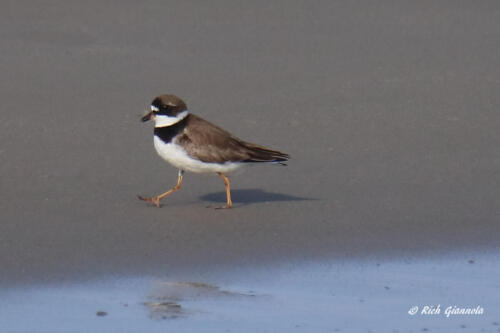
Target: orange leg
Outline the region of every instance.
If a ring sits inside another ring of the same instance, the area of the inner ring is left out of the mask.
[[[157,196],[153,197],[146,197],[138,196],[138,198],[144,201],[153,203],[158,207],[160,207],[160,200],[178,190],[181,188],[183,176],[184,171],[180,170],[179,170],[177,183],[173,188],[166,192]]]
[[[232,204],[230,189],[230,183],[228,177],[223,174],[219,172],[217,174],[224,180],[226,192],[227,200],[227,202],[226,206],[219,208],[231,208]]]

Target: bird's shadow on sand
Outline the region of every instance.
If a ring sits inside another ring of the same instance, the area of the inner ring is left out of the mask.
[[[238,189],[234,190],[231,190],[231,195],[233,203],[243,205],[247,205],[257,203],[269,202],[288,201],[301,201],[318,200],[313,198],[309,198],[299,197],[291,195],[279,193],[267,192],[260,189]],[[226,194],[224,190],[220,192],[209,193],[200,197],[201,200],[206,201],[221,203],[226,203]]]

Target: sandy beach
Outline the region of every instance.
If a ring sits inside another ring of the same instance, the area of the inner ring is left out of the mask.
[[[317,263],[287,264],[259,269],[254,267],[236,272],[232,269],[212,271],[211,276],[197,282],[167,279],[163,277],[117,278],[90,280],[83,283],[59,283],[0,290],[0,306],[3,326],[15,332],[80,331],[105,332],[113,331],[136,332],[332,332],[497,332],[500,325],[498,318],[498,278],[500,263],[497,255],[476,254],[472,263],[453,256],[443,258],[399,261],[341,260]]]
[[[194,281],[246,293],[248,288],[267,290],[265,274],[287,265],[299,276],[307,275],[309,284],[326,279],[336,284],[335,270],[308,269],[312,263],[365,263],[368,274],[378,277],[376,262],[432,262],[404,284],[397,299],[411,298],[418,276],[427,276],[432,265],[455,267],[449,256],[468,267],[459,271],[465,281],[490,274],[487,262],[498,253],[500,202],[499,190],[500,66],[500,4],[492,1],[381,1],[376,2],[306,1],[243,2],[217,1],[212,3],[171,1],[126,2],[3,1],[0,12],[0,95],[2,106],[0,126],[0,291],[24,295],[29,288],[47,288],[103,281],[104,288],[122,279],[136,281]],[[243,139],[287,152],[293,157],[288,166],[255,166],[231,177],[234,210],[215,210],[207,207],[225,202],[224,185],[217,176],[186,175],[182,189],[164,201],[160,210],[138,200],[136,196],[162,193],[176,183],[177,171],[158,158],[152,145],[152,125],[139,122],[153,97],[169,92],[184,98],[190,111],[228,130]],[[500,318],[499,299],[488,298],[487,312],[476,327],[493,331]],[[407,316],[408,309],[384,294],[385,307]],[[447,302],[460,301],[460,283],[449,296],[445,286],[437,290]],[[398,326],[403,332],[425,328],[417,317]],[[467,301],[488,294],[488,289],[469,290]],[[404,265],[393,270],[392,281],[411,268]],[[158,331],[175,324],[153,320]],[[319,331],[337,328],[327,322],[316,327]],[[347,289],[360,291],[358,283],[345,284]],[[199,327],[195,319],[185,319],[191,327]],[[482,265],[467,264],[480,256]],[[57,323],[48,322],[44,329],[57,328]],[[284,321],[295,312],[291,310],[280,317]],[[275,330],[284,332],[290,328],[279,324]],[[10,331],[24,331],[11,322]],[[245,287],[237,276],[249,277]],[[492,259],[493,273],[500,265]],[[378,331],[376,324],[364,328]]]

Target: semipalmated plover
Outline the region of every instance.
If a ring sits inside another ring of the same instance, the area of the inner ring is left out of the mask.
[[[152,101],[149,112],[141,118],[143,122],[150,120],[155,121],[154,136],[154,146],[157,152],[161,157],[179,170],[177,184],[167,192],[153,197],[138,197],[142,200],[153,203],[160,208],[160,200],[181,188],[184,171],[198,173],[216,173],[224,180],[227,199],[227,204],[223,208],[230,208],[232,204],[230,190],[230,183],[227,174],[247,164],[264,162],[282,164],[289,159],[289,155],[284,153],[240,140],[228,132],[193,114],[190,114],[184,101],[174,95],[166,94],[157,97]]]

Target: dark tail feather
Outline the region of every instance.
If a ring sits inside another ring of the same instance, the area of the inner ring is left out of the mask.
[[[249,159],[242,161],[245,162],[274,162],[278,163],[282,165],[286,165],[284,162],[289,160],[290,156],[288,154],[273,150],[260,146],[248,143],[245,143],[245,147],[248,149]]]

